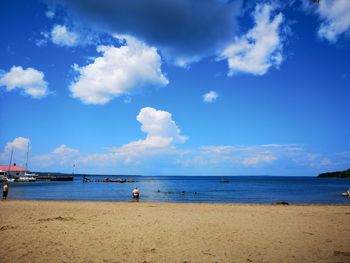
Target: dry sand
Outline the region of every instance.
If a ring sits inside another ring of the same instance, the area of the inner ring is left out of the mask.
[[[0,205],[0,262],[350,262],[350,206],[294,206],[195,204],[91,202],[14,201],[2,201]]]

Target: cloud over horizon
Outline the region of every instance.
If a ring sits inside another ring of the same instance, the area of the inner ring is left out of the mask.
[[[283,171],[284,175],[290,174],[297,166],[309,171],[324,171],[324,169],[334,169],[338,167],[346,167],[350,160],[350,152],[344,152],[329,154],[311,153],[301,146],[292,144],[273,144],[244,146],[222,145],[201,146],[197,148],[182,150],[176,148],[174,142],[183,143],[186,138],[180,135],[180,130],[172,119],[170,113],[149,108],[145,108],[140,111],[138,118],[146,133],[146,139],[134,141],[118,147],[107,147],[105,153],[83,153],[76,149],[63,144],[57,147],[50,152],[31,157],[31,163],[35,170],[48,169],[56,169],[58,165],[64,170],[70,172],[74,163],[79,170],[88,173],[92,171],[97,171],[102,167],[116,171],[125,169],[141,172],[146,167],[151,167],[157,171],[158,166],[172,168],[176,167],[177,172],[184,175],[185,170],[188,174],[221,175],[234,175],[238,171],[253,175],[258,170],[260,174],[268,172],[273,166],[275,171]],[[12,149],[14,149],[13,161],[24,166],[26,152],[30,139],[19,137],[6,144],[3,151],[0,155],[0,162],[8,162]],[[179,136],[180,141],[173,138]]]

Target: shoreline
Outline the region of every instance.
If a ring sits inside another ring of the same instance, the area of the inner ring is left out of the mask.
[[[0,203],[0,231],[2,238],[2,247],[0,257],[6,262],[314,262],[350,262],[350,205],[290,205],[181,203],[124,202],[52,201],[7,200]]]
[[[281,204],[265,203],[225,203],[193,202],[162,202],[142,201],[142,199],[139,201],[132,201],[134,200],[126,201],[122,201],[114,200],[116,201],[106,200],[107,201],[100,200],[96,201],[92,200],[77,200],[71,199],[73,200],[63,199],[8,199],[2,202],[55,202],[62,203],[60,202],[74,203],[105,203],[122,203],[128,204],[132,203],[147,204],[155,204],[159,205],[164,204],[182,204],[187,205],[185,204],[192,205],[217,205],[240,206],[278,206],[282,207],[299,206],[341,206],[350,207],[350,203],[321,203],[289,203],[285,205]]]

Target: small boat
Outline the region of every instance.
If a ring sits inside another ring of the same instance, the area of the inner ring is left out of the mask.
[[[15,177],[14,182],[35,182],[36,180],[35,178],[29,177],[25,177],[23,176],[21,177],[16,178]]]
[[[14,179],[15,182],[35,182],[36,180],[36,176],[35,178],[32,174],[28,174],[28,175],[21,176]]]
[[[38,176],[39,175],[35,173],[31,173],[25,172],[25,177],[31,177],[36,179]]]
[[[14,182],[14,178],[9,178],[8,176],[8,172],[6,171],[0,170],[0,182]]]
[[[8,176],[8,175],[7,171],[0,170],[0,182],[7,182]]]
[[[38,174],[33,173],[29,173],[28,170],[28,159],[30,146],[28,141],[26,157],[26,165],[25,170],[26,170],[23,176],[18,176],[20,177],[15,178],[15,182],[35,182],[37,180]]]
[[[220,181],[220,183],[229,183],[229,180],[226,178],[222,178]]]
[[[341,194],[343,196],[345,196],[350,197],[350,190],[348,191]]]

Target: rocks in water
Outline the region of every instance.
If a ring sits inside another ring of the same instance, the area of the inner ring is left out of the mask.
[[[109,182],[124,183],[132,183],[136,181],[132,178],[126,179],[120,179],[122,178],[114,179],[106,178],[102,180],[95,180],[95,182]]]

